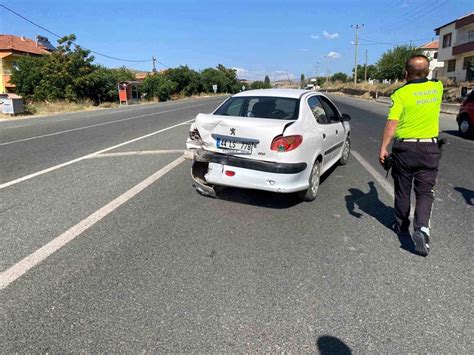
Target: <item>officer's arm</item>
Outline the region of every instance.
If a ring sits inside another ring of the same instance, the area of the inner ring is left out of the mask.
[[[388,148],[395,134],[399,119],[403,112],[403,104],[399,94],[399,92],[394,92],[391,97],[392,103],[388,115],[388,119],[386,123],[383,135],[382,142],[379,155],[379,160],[382,165],[386,157],[389,155]]]
[[[379,160],[382,165],[385,159],[389,154],[387,149],[391,142],[393,138],[398,124],[398,120],[393,120],[389,119],[386,123],[383,135],[382,143],[380,149]]]

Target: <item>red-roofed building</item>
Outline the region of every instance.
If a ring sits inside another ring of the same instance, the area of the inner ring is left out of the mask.
[[[438,61],[438,52],[439,44],[438,40],[434,40],[419,47],[428,58],[430,58],[430,71],[428,77],[430,79],[435,79],[441,77],[443,73],[444,62]]]
[[[36,41],[22,36],[8,35],[0,34],[0,93],[5,93],[14,92],[15,86],[9,82],[12,71],[15,65],[16,59],[24,55],[30,55],[37,56],[49,54],[54,48],[45,37],[37,36]]]

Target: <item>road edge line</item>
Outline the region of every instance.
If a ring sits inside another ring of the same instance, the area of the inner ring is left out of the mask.
[[[23,275],[54,253],[73,240],[108,215],[169,172],[185,161],[184,157],[181,156],[172,162],[159,170],[121,195],[116,198],[58,236],[46,244],[4,271],[0,273],[0,290],[4,289]]]

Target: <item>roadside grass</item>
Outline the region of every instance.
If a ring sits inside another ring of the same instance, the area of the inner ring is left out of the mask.
[[[29,118],[38,115],[47,115],[61,113],[75,112],[105,109],[121,107],[118,102],[104,102],[99,105],[95,105],[92,101],[74,102],[59,101],[55,102],[37,102],[25,104],[25,112],[14,116],[7,114],[0,113],[0,119],[10,119]],[[193,99],[197,98],[216,97],[221,96],[226,94],[202,94],[189,96],[181,95],[174,95],[169,101]],[[135,105],[143,105],[156,103],[160,100],[152,100],[148,101],[143,101]]]

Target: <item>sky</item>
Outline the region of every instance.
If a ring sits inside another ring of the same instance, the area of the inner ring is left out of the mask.
[[[151,56],[155,56],[158,61],[157,69],[187,65],[193,69],[200,70],[220,64],[236,69],[240,79],[262,80],[267,74],[272,81],[290,78],[299,80],[300,75],[311,76],[339,72],[351,73],[354,66],[354,50],[355,30],[350,25],[364,25],[359,31],[359,64],[364,64],[366,52],[369,64],[375,63],[383,52],[399,44],[412,44],[420,45],[436,38],[434,29],[474,10],[474,0],[395,0],[391,1],[321,0],[198,0],[138,1],[110,0],[98,1],[0,0],[0,3],[56,34],[63,35],[74,33],[77,38],[77,43],[88,49],[121,59],[114,60],[95,54],[95,61],[108,67],[126,66],[132,69],[152,70]],[[37,34],[48,37],[54,45],[57,38],[0,7],[0,33],[24,36],[34,39]],[[146,62],[129,62],[122,59]]]

